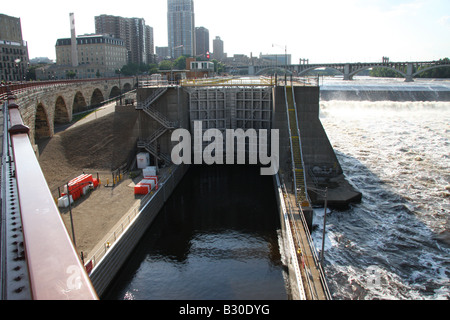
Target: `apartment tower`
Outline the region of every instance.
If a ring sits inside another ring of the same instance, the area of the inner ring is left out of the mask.
[[[195,39],[195,23],[194,4],[193,0],[168,0],[168,40],[169,54],[175,59],[183,55],[196,56]]]
[[[195,28],[196,34],[195,38],[196,40],[196,55],[200,57],[205,58],[208,51],[209,52],[210,51],[209,42],[210,42],[209,37],[209,30],[203,27],[197,27]]]
[[[149,63],[149,57],[154,55],[153,33],[153,29],[145,24],[145,20],[141,18],[124,18],[119,16],[105,15],[95,16],[95,26],[96,34],[109,34],[116,38],[121,39],[124,41],[128,51],[128,63],[144,64]]]
[[[4,82],[15,81],[24,81],[26,77],[27,69],[29,61],[27,42],[23,40],[22,35],[21,21],[20,18],[0,14],[0,81]]]

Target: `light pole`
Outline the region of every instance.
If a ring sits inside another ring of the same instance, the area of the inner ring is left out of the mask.
[[[69,205],[69,210],[71,225],[72,236],[74,245],[76,248],[76,240],[75,236],[73,220],[71,202],[71,193],[69,187],[69,181],[66,185],[67,189],[67,194]],[[84,186],[90,184],[89,182],[82,182],[84,183],[79,183],[71,186]]]
[[[120,101],[120,105],[122,105],[122,95],[121,80],[121,69],[118,69],[119,77],[119,89],[120,93],[119,97]]]
[[[74,244],[75,248],[76,247],[76,243],[74,229],[72,213],[71,202],[71,198],[70,200],[71,195],[70,194],[69,183],[67,183],[67,193],[69,205],[69,209],[71,225],[72,235],[73,240]]]

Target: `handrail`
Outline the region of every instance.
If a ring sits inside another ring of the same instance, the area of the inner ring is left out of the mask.
[[[287,98],[286,86],[284,86],[285,96],[285,102],[287,118],[287,124],[289,131],[290,147],[292,172],[294,181],[294,187],[296,200],[298,198],[297,191],[297,187],[295,171],[295,165],[293,147],[292,134],[290,126],[290,122],[289,109]]]
[[[305,231],[307,243],[310,249],[313,259],[315,268],[318,270],[321,283],[325,296],[327,300],[332,300],[332,299],[325,277],[322,266],[319,262],[318,256],[316,251],[315,246],[310,233],[305,230],[309,230],[308,229],[306,220],[304,216],[303,211],[301,207],[299,207],[299,214],[303,227]],[[293,223],[296,239],[298,244],[300,248],[306,247],[306,245],[301,237],[296,224]],[[287,198],[288,206],[284,206],[289,208],[289,215],[294,222],[295,220],[292,211],[292,205],[290,199],[287,197],[285,197],[285,202]],[[306,277],[308,281],[308,285],[311,291],[309,292],[313,292],[312,287],[313,285],[310,278]],[[283,192],[287,195],[288,193],[285,186],[284,181],[281,181],[282,188]],[[305,266],[306,264],[311,271],[311,267],[308,260],[304,260]],[[304,252],[304,250],[301,251]]]
[[[160,178],[158,183],[160,186],[156,192],[151,192],[143,197],[140,203],[134,205],[124,216],[119,222],[117,227],[111,231],[109,236],[103,241],[99,244],[94,249],[93,253],[89,255],[88,260],[89,268],[93,269],[99,264],[108,251],[127,229],[135,220],[140,214],[142,210],[151,200],[156,194],[162,190],[166,181],[177,172],[178,166],[173,171],[171,170],[162,177]]]
[[[9,130],[15,166],[20,211],[23,230],[25,253],[29,271],[29,275],[32,298],[36,300],[98,300],[97,295],[71,241],[43,174],[28,136],[29,129],[23,123],[18,106],[14,104],[8,104],[11,122]]]
[[[291,257],[290,261],[292,262],[294,269],[300,296],[301,300],[306,300],[306,296],[305,292],[300,268],[298,262],[297,256],[295,250],[295,244],[291,242],[293,242],[292,234],[290,226],[291,225],[285,202],[284,200],[283,202],[284,194],[283,188],[278,173],[275,177],[276,179],[278,195],[280,197],[280,205],[283,212],[288,242],[291,249]]]
[[[145,108],[152,105],[154,101],[155,101],[163,94],[168,90],[168,87],[166,86],[164,87],[158,87],[158,89],[156,90],[143,102],[138,103],[138,107],[143,108]]]
[[[181,86],[273,86],[274,84],[273,79],[265,77],[260,77],[247,79],[228,77],[219,77],[217,78],[213,78],[191,79],[185,79],[181,81]]]
[[[305,194],[306,199],[310,204],[311,202],[308,193],[305,167],[303,153],[302,145],[302,141],[299,127],[298,118],[297,106],[296,104],[294,90],[294,86],[291,87],[292,90],[292,94],[294,106],[295,114],[295,119],[297,131],[299,142],[300,151],[301,161],[303,169],[304,182]]]

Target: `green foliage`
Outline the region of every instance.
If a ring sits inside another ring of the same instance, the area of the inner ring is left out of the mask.
[[[219,60],[213,59],[212,61],[214,64],[214,71],[220,74],[221,72],[222,74],[225,70],[225,65],[221,62],[217,61]]]
[[[173,69],[174,65],[174,63],[172,61],[168,60],[163,60],[159,65],[159,69],[162,70],[169,70]]]
[[[373,68],[370,72],[370,76],[375,77],[397,78],[399,78],[403,76],[398,72],[394,70],[388,68],[380,67],[375,67],[377,68]]]
[[[450,67],[440,67],[442,68],[437,68],[429,70],[426,71],[417,75],[418,78],[450,78]],[[450,60],[449,58],[439,59],[439,64],[445,64],[450,65]],[[426,67],[421,68],[425,70]],[[420,68],[417,70],[420,71]]]
[[[418,78],[450,78],[450,67],[443,67],[439,68],[435,68],[424,72],[417,75]],[[403,77],[401,74],[391,69],[383,67],[373,68],[370,72],[370,76],[377,77]],[[438,64],[443,64],[450,65],[450,58],[439,59]],[[425,66],[413,71],[413,74],[422,69],[429,68]],[[406,67],[401,71],[406,73]]]
[[[185,70],[186,68],[186,59],[191,56],[185,55],[183,55],[179,57],[174,61],[174,65],[177,70]]]
[[[73,71],[67,71],[66,76],[67,79],[74,79],[76,77],[76,73]]]

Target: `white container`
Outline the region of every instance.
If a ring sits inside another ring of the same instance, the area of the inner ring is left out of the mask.
[[[156,174],[157,172],[157,168],[154,166],[149,166],[143,169],[143,174],[144,178],[147,177],[152,177],[158,175]]]
[[[58,207],[63,208],[67,208],[69,205],[68,196],[66,195],[61,197],[58,200]],[[71,195],[70,197],[71,203],[73,203],[73,199]]]
[[[83,195],[85,195],[89,192],[90,186],[91,185],[87,185],[82,188]]]
[[[151,190],[154,190],[156,186],[156,184],[155,180],[151,179],[144,179],[140,182],[142,183],[140,184],[149,185]]]
[[[149,166],[150,164],[150,157],[149,153],[140,153],[138,154],[137,155],[137,165],[138,169],[143,169]]]

